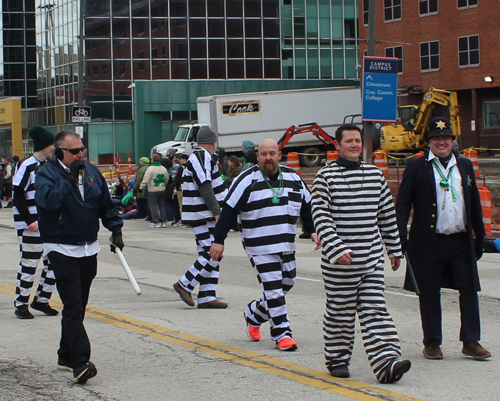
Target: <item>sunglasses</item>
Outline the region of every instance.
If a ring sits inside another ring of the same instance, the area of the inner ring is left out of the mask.
[[[78,155],[81,151],[82,153],[84,152],[86,148],[84,147],[80,147],[82,148],[70,148],[72,149],[66,148],[59,148],[61,149],[69,152],[74,155]]]

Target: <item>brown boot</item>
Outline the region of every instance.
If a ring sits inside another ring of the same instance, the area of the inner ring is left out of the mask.
[[[443,359],[443,354],[439,346],[424,346],[423,353],[424,357],[427,359],[432,359],[436,360],[439,359]]]
[[[220,301],[214,300],[209,302],[203,303],[198,303],[198,308],[203,309],[207,308],[212,309],[224,309],[228,307],[228,304]]]
[[[192,298],[190,293],[187,291],[177,282],[178,283],[173,284],[173,287],[175,291],[179,294],[181,299],[188,305],[190,306],[194,306],[195,304]]]
[[[477,360],[484,360],[491,357],[491,353],[485,349],[476,341],[472,342],[464,342],[463,345],[462,353],[465,355],[470,356]]]

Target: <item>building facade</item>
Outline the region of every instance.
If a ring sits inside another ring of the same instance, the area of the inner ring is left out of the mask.
[[[430,87],[456,91],[461,109],[462,148],[474,147],[482,149],[500,149],[500,2],[495,0],[384,0],[377,2],[376,19],[376,56],[396,57],[400,59],[398,85],[400,89],[400,104],[419,104],[422,99],[422,94]],[[360,0],[360,38],[366,38],[368,34],[368,18],[369,0]],[[367,50],[367,44],[361,43],[361,52]],[[442,113],[442,109],[435,112]]]
[[[72,127],[71,111],[81,96],[84,104],[92,107],[92,122],[85,127],[88,143],[100,143],[99,138],[112,138],[112,147],[107,139],[96,150],[90,147],[91,159],[98,161],[99,156],[126,152],[119,145],[130,141],[124,140],[117,144],[116,139],[133,135],[133,122],[135,118],[133,108],[135,82],[147,80],[195,81],[230,80],[245,80],[244,91],[268,90],[262,82],[281,80],[298,81],[294,88],[301,88],[300,82],[316,80],[319,87],[332,80],[358,80],[357,67],[359,63],[358,30],[358,6],[355,0],[101,0],[62,0],[56,3],[49,0],[42,0],[36,9],[38,104],[37,123],[57,130]],[[196,119],[196,108],[188,107],[184,110],[166,105],[162,114],[166,139],[170,139],[176,122]],[[80,36],[80,21],[83,15],[83,37]],[[170,100],[175,103],[175,93]],[[78,51],[83,44],[83,52]]]

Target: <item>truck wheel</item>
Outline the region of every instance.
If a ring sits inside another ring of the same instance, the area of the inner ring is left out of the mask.
[[[322,157],[321,153],[319,149],[315,147],[309,147],[311,148],[306,148],[303,153],[305,154],[299,154],[299,159],[301,166],[308,167],[315,167],[320,165],[322,158]]]

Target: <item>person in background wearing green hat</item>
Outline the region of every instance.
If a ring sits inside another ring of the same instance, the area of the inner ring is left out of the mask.
[[[34,154],[30,157],[19,162],[13,180],[13,206],[14,222],[20,243],[21,260],[17,277],[16,297],[14,303],[16,316],[21,319],[33,319],[33,315],[29,312],[28,306],[30,295],[30,291],[33,285],[36,269],[43,252],[43,243],[38,230],[38,213],[35,198],[35,178],[37,172],[46,159],[52,156],[54,149],[54,134],[40,126],[36,126],[31,129],[29,134],[33,141],[34,147]],[[44,257],[43,262],[44,266],[34,300],[31,304],[31,308],[50,316],[58,315],[58,311],[50,307],[49,300],[55,287],[55,275],[49,264],[48,259]]]
[[[146,157],[141,157],[139,161],[139,168],[138,168],[133,190],[134,190],[134,194],[137,194],[137,219],[145,219],[149,215],[148,210],[147,191],[140,191],[140,185],[144,177],[146,171],[150,165],[150,160]]]

